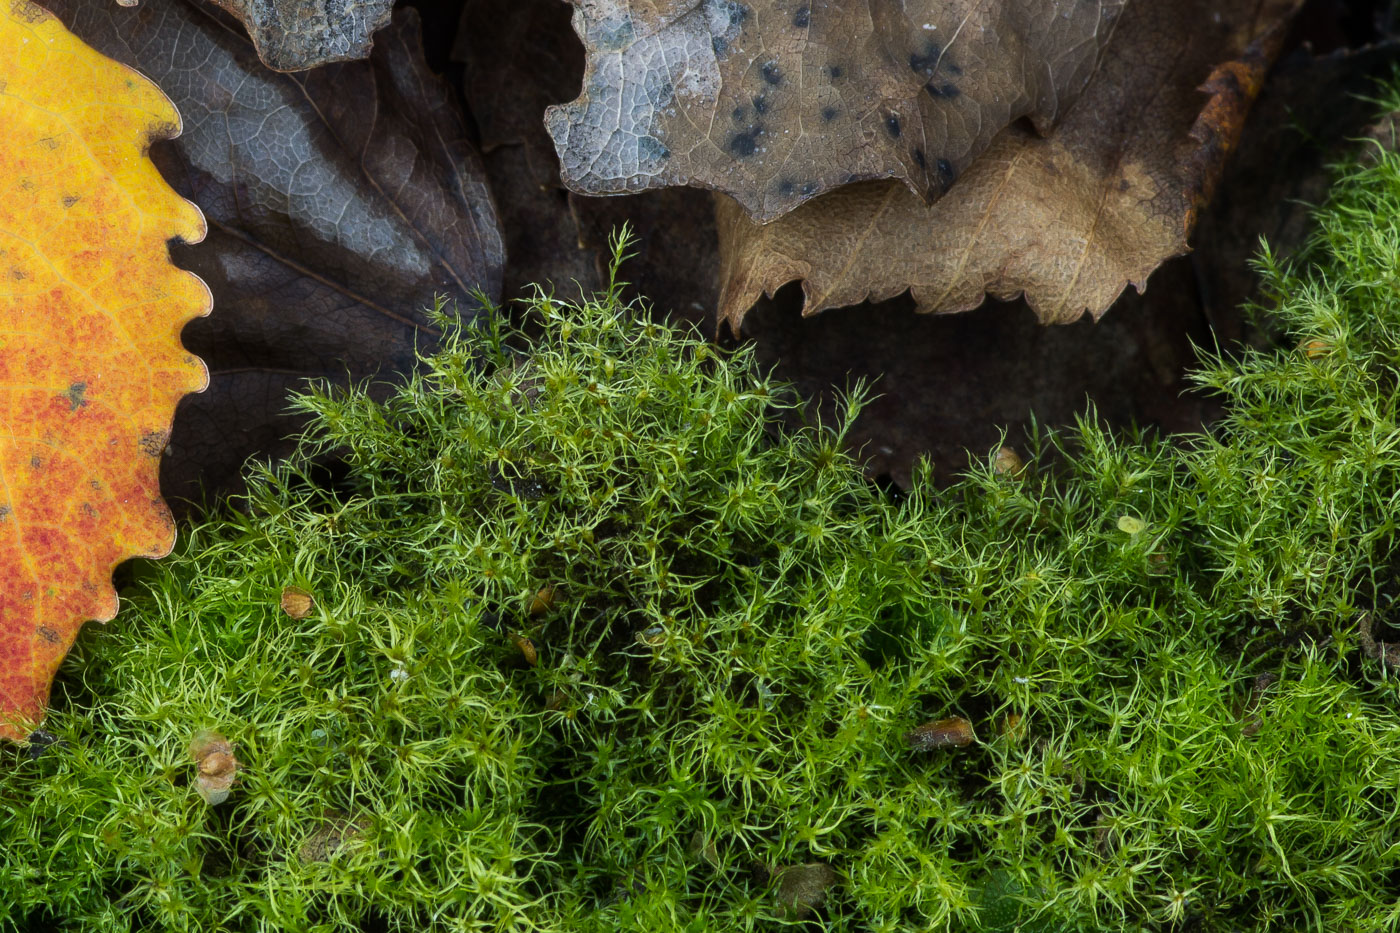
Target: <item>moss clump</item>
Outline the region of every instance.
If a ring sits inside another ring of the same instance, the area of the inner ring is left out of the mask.
[[[61,740],[33,758],[12,748],[0,772],[0,917],[12,927],[100,930],[285,930],[760,931],[792,926],[846,931],[1173,928],[1228,929],[1390,929],[1400,918],[1392,882],[1400,863],[1400,713],[1385,650],[1362,643],[1357,624],[1369,612],[1385,642],[1391,609],[1400,449],[1394,402],[1400,350],[1400,159],[1390,155],[1342,180],[1302,274],[1265,262],[1287,348],[1208,362],[1200,381],[1227,398],[1230,414],[1214,433],[1183,445],[1108,436],[1086,417],[1054,461],[1033,450],[1023,471],[986,467],[940,493],[923,476],[901,502],[875,493],[842,448],[842,426],[784,429],[792,396],[756,372],[747,351],[729,355],[620,306],[615,290],[578,305],[540,296],[528,309],[539,336],[453,325],[425,374],[381,405],[359,393],[303,399],[316,421],[290,464],[256,473],[245,510],[188,532],[176,557],[142,569],[116,622],[87,630],[61,676],[47,729]],[[240,769],[227,802],[211,808],[197,792],[190,740],[213,729],[233,743]],[[957,742],[910,742],[905,733],[940,718]],[[291,613],[279,605],[288,586],[314,596]]]

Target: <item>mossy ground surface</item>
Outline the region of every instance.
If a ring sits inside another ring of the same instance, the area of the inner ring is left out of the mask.
[[[88,628],[64,668],[46,727],[58,744],[5,751],[0,769],[0,926],[115,931],[603,931],[1264,929],[1386,930],[1400,925],[1400,692],[1384,648],[1362,645],[1363,618],[1386,640],[1396,587],[1395,531],[1400,482],[1400,159],[1389,155],[1343,179],[1296,274],[1265,264],[1281,349],[1205,361],[1200,382],[1227,399],[1230,415],[1207,436],[1172,442],[1106,434],[1092,420],[1026,456],[1024,473],[987,467],[940,492],[923,477],[897,501],[872,489],[841,445],[841,426],[790,429],[791,393],[757,373],[746,350],[729,356],[619,305],[614,292],[582,304],[536,300],[531,341],[486,325],[455,330],[424,376],[381,405],[360,394],[305,399],[317,420],[290,464],[256,474],[245,510],[187,532],[175,557],[141,567],[115,622]],[[211,807],[196,793],[191,738],[209,728],[227,735],[242,766],[227,802]],[[922,723],[952,716],[971,723],[973,743],[919,751],[904,736]],[[316,606],[298,621],[278,608],[286,586],[312,592]]]

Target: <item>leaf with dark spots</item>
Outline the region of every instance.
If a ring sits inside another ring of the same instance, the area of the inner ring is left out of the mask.
[[[796,3],[791,0],[665,0],[642,6],[619,0],[575,0],[574,24],[589,54],[581,97],[549,111],[546,121],[562,161],[564,182],[582,194],[613,194],[688,184],[729,194],[756,222],[769,222],[821,193],[858,180],[896,179],[918,198],[931,202],[944,194],[948,174],[961,172],[1012,122],[1028,116],[1042,132],[1054,124],[1086,84],[1127,0],[932,0]],[[935,153],[951,168],[946,173],[912,155],[916,148]],[[745,106],[760,96],[765,105],[750,112]]]
[[[211,389],[180,407],[161,477],[168,495],[190,497],[237,488],[240,465],[250,454],[278,454],[300,423],[286,414],[287,396],[309,377],[340,383],[409,370],[435,337],[423,310],[440,294],[470,312],[473,288],[499,296],[503,244],[479,159],[449,88],[429,72],[422,58],[417,12],[404,9],[380,36],[370,61],[324,67],[302,75],[281,75],[263,69],[247,40],[221,22],[222,15],[175,0],[148,0],[132,11],[98,0],[53,0],[53,10],[91,45],[149,75],[173,97],[186,122],[180,140],[154,147],[153,158],[178,191],[204,208],[210,236],[198,249],[175,247],[175,260],[207,280],[215,296],[215,314],[186,330],[186,341],[210,363]]]
[[[936,148],[915,149],[934,182],[949,193],[929,206],[896,181],[865,182],[830,193],[763,227],[751,220],[748,206],[721,196],[717,207],[723,259],[720,317],[736,326],[757,299],[791,281],[802,280],[807,313],[893,297],[910,289],[921,312],[957,312],[977,307],[987,295],[1008,300],[1023,295],[1043,322],[1072,322],[1085,312],[1100,316],[1131,282],[1141,291],[1149,274],[1167,258],[1183,253],[1199,207],[1208,200],[1269,65],[1279,48],[1298,0],[1185,0],[1176,4],[1132,3],[1123,13],[1099,68],[1076,103],[1048,137],[1017,125],[1005,129],[969,167]]]

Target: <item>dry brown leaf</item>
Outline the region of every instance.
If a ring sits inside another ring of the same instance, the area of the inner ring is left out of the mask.
[[[1257,251],[1261,230],[1275,250],[1289,256],[1307,239],[1311,205],[1325,195],[1330,174],[1326,166],[1350,155],[1375,113],[1376,80],[1391,73],[1400,45],[1315,57],[1304,48],[1283,56],[1271,71],[1209,209],[1202,212],[1190,255],[1170,261],[1157,271],[1145,296],[1128,289],[1101,321],[1041,328],[1026,304],[990,301],[974,314],[918,315],[909,296],[801,318],[801,290],[795,285],[783,288],[775,300],[763,299],[744,319],[744,334],[755,341],[760,364],[816,400],[824,418],[837,418],[839,394],[857,377],[874,381],[877,396],[861,413],[847,439],[851,449],[861,451],[870,474],[909,488],[914,462],[927,455],[938,483],[954,482],[973,462],[979,469],[1002,442],[1031,450],[1030,438],[1048,427],[1073,426],[1089,398],[1102,425],[1147,428],[1163,433],[1195,432],[1220,417],[1219,400],[1191,390],[1187,372],[1199,365],[1198,347],[1242,340],[1248,331],[1238,309],[1254,292],[1257,279],[1246,261]]]
[[[196,763],[197,770],[195,784],[196,789],[205,802],[211,806],[223,803],[227,798],[241,766],[234,755],[233,746],[222,734],[211,730],[204,730],[195,735],[188,750]]]
[[[583,194],[613,194],[674,185],[694,185],[729,193],[756,221],[767,222],[826,191],[860,180],[894,178],[927,201],[938,198],[1008,124],[1027,116],[1047,130],[1083,88],[1126,0],[871,0],[843,3],[830,0],[661,0],[643,5],[624,0],[575,0],[574,25],[589,54],[582,95],[570,104],[550,108],[546,120],[562,161],[564,183]]]
[[[1166,259],[1184,252],[1197,209],[1209,196],[1298,0],[1187,0],[1175,4],[1134,3],[1127,7],[1088,87],[1052,134],[1044,138],[1019,125],[1005,129],[945,197],[929,207],[896,182],[873,182],[842,188],[763,228],[751,222],[740,205],[718,198],[722,262],[721,318],[736,327],[759,296],[792,281],[803,280],[807,314],[911,291],[921,312],[955,312],[977,307],[987,294],[1008,299],[1022,294],[1043,322],[1069,322],[1088,311],[1098,317],[1131,282],[1141,291],[1150,272]]]

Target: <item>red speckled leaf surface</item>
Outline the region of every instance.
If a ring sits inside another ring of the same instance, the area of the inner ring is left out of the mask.
[[[0,736],[21,741],[44,715],[51,679],[84,621],[111,619],[118,607],[110,573],[125,558],[166,555],[174,542],[174,527],[158,488],[158,468],[178,398],[206,386],[206,367],[180,345],[180,331],[187,321],[210,310],[209,292],[200,279],[170,264],[167,240],[199,241],[206,231],[202,214],[168,187],[145,154],[151,141],[178,134],[180,117],[155,84],[85,46],[46,11],[24,0],[0,0]]]

